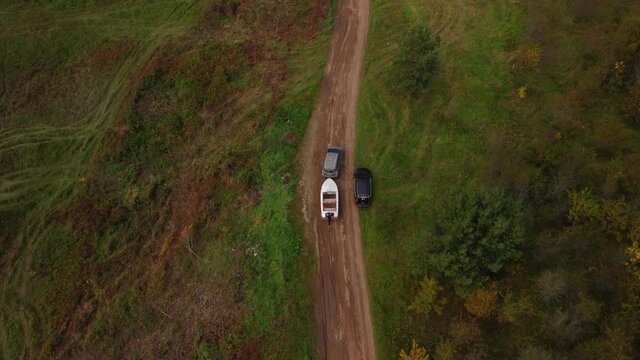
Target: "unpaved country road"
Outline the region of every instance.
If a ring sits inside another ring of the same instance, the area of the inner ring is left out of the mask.
[[[368,28],[369,0],[340,0],[338,4],[329,57],[316,107],[307,129],[301,155],[302,167],[302,191],[306,239],[315,246],[318,259],[314,298],[314,307],[317,329],[319,359],[376,359],[366,277],[359,224],[359,214],[352,197],[352,177],[354,166],[356,111],[362,63]],[[340,216],[329,225],[320,217],[320,188],[324,179],[321,175],[321,168],[326,149],[330,145],[343,146],[345,151],[340,177],[337,182],[340,193]]]

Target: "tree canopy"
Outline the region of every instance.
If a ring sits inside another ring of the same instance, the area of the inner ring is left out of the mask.
[[[437,271],[451,280],[458,294],[465,296],[501,271],[506,263],[518,258],[521,254],[519,247],[523,240],[523,231],[522,218],[519,204],[500,190],[478,188],[461,192],[448,198],[436,216],[430,249],[429,264]]]
[[[437,69],[438,63],[438,55],[440,44],[440,39],[437,35],[433,35],[428,26],[420,25],[406,33],[400,44],[400,52],[393,63],[394,87],[400,91],[412,95],[418,95],[424,92],[434,74]]]

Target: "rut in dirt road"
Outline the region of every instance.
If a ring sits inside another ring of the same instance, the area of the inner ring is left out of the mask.
[[[330,56],[325,71],[318,103],[306,131],[304,144],[302,148],[302,175],[303,210],[305,217],[305,236],[315,247],[318,261],[316,278],[314,311],[316,319],[318,354],[320,359],[375,359],[375,349],[364,260],[362,250],[358,211],[352,199],[352,177],[354,165],[356,111],[362,63],[368,27],[369,5],[368,0],[341,0],[338,5],[331,44]],[[321,168],[326,148],[331,145],[344,146],[344,159],[340,177],[337,182],[341,194],[340,217],[329,224],[320,217],[320,188],[324,179],[321,175]]]

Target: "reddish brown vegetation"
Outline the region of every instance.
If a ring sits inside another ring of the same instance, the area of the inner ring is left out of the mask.
[[[330,2],[315,1],[312,12],[300,13],[299,4],[284,2],[285,8],[271,10],[276,16],[253,19],[252,1],[217,1],[208,8],[205,18],[196,30],[158,49],[150,61],[132,75],[131,107],[107,134],[86,179],[80,180],[80,197],[72,206],[55,214],[51,219],[62,226],[69,225],[78,244],[80,269],[70,301],[56,318],[56,344],[50,349],[55,356],[106,357],[186,358],[194,356],[194,346],[201,342],[218,343],[225,356],[232,359],[259,359],[261,340],[246,336],[228,345],[222,339],[232,333],[242,332],[246,286],[245,244],[234,244],[232,251],[225,255],[226,264],[214,274],[204,273],[199,266],[212,260],[199,257],[204,249],[226,236],[239,208],[253,205],[260,199],[253,173],[257,156],[255,149],[242,147],[261,126],[256,119],[237,120],[241,99],[265,93],[277,100],[284,90],[289,76],[288,60],[291,46],[316,35]],[[132,52],[128,44],[100,49],[91,58],[102,67],[109,67]],[[197,95],[176,99],[174,78],[180,78]],[[248,66],[251,79],[261,79],[248,85],[235,85],[232,79]],[[247,33],[239,34],[220,25],[222,21],[240,21]],[[215,196],[233,193],[234,200],[220,205]],[[212,38],[239,38],[241,42],[213,44]],[[298,140],[291,132],[282,140],[292,144]],[[282,182],[291,180],[287,173]],[[271,109],[268,105],[264,113],[269,114]],[[237,175],[244,170],[250,175]]]
[[[107,68],[113,65],[114,63],[128,55],[133,48],[133,45],[129,43],[126,43],[121,45],[114,45],[103,48],[96,51],[92,57],[95,62],[99,67],[103,68]]]
[[[162,250],[155,255],[155,259],[152,264],[150,270],[146,272],[146,277],[154,277],[159,269],[165,266],[168,261],[173,257],[180,246],[181,242],[191,235],[194,225],[204,220],[208,213],[206,210],[206,201],[214,189],[215,183],[212,175],[200,173],[192,174],[187,173],[179,179],[169,201],[168,208],[170,219],[164,227],[163,234],[160,236],[162,245],[157,248]]]

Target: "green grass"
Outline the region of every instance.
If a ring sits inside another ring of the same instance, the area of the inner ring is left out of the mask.
[[[297,146],[311,112],[327,54],[331,23],[308,4],[291,1],[274,5],[262,0],[252,8],[180,1],[132,1],[107,4],[62,1],[45,4],[11,4],[0,13],[4,49],[0,111],[0,240],[3,272],[0,320],[1,357],[101,356],[157,358],[166,356],[208,358],[248,356],[311,358],[313,353],[312,315],[308,276],[310,254],[305,253],[293,212],[296,181],[294,162]],[[303,32],[292,29],[290,19],[305,20]],[[294,175],[287,186],[279,180],[286,171]]]
[[[502,52],[505,40],[516,35],[521,24],[516,16],[504,16],[500,7],[489,5],[486,16],[468,19],[466,26],[476,29],[473,33],[465,33],[453,43],[443,38],[440,71],[423,99],[413,100],[389,92],[391,77],[385,75],[391,64],[395,49],[390,44],[395,44],[404,30],[427,20],[430,4],[392,5],[375,1],[368,47],[366,54],[357,132],[357,156],[359,164],[370,167],[375,174],[376,192],[375,205],[362,215],[363,240],[366,250],[378,350],[381,358],[393,357],[410,340],[406,332],[412,317],[407,308],[412,300],[405,291],[416,287],[419,270],[415,268],[418,258],[426,255],[419,250],[428,239],[427,226],[429,215],[436,211],[430,207],[440,194],[467,186],[483,167],[479,152],[481,144],[475,134],[486,122],[507,121],[507,116],[496,109],[496,99],[510,91],[499,58],[494,58],[489,54]],[[401,19],[402,28],[392,26],[396,18]],[[487,83],[496,92],[486,91]],[[440,7],[446,9],[449,5],[441,2]]]
[[[592,287],[580,264],[598,262],[597,268],[621,274],[621,264],[615,260],[623,246],[609,243],[606,249],[585,239],[583,246],[601,255],[588,260],[565,242],[568,236],[576,242],[574,230],[566,230],[567,190],[585,187],[603,189],[607,171],[620,171],[617,162],[638,151],[638,133],[620,115],[620,96],[601,92],[598,77],[610,63],[613,45],[592,48],[596,62],[582,54],[593,39],[586,36],[592,26],[602,32],[612,31],[621,20],[612,15],[638,11],[637,6],[627,3],[600,9],[582,9],[577,5],[449,2],[424,0],[392,2],[374,0],[358,114],[357,143],[357,163],[373,170],[376,194],[373,206],[362,214],[361,223],[371,294],[377,350],[380,358],[393,358],[414,339],[427,348],[434,358],[444,358],[443,343],[454,340],[458,358],[471,353],[494,358],[513,358],[525,347],[534,344],[566,356],[584,356],[583,343],[602,341],[605,326],[620,329],[622,325],[612,322],[591,329],[579,335],[577,340],[554,340],[533,332],[535,328],[549,329],[548,321],[559,307],[569,313],[580,300],[570,295],[559,304],[535,311],[537,318],[506,324],[474,319],[463,306],[465,299],[454,295],[450,284],[443,280],[448,303],[442,316],[418,315],[408,309],[419,289],[419,283],[425,275],[436,276],[425,264],[433,231],[431,219],[438,217],[444,195],[480,186],[501,188],[524,203],[528,230],[523,258],[496,278],[503,302],[506,295],[524,299],[535,293],[535,279],[546,269],[559,266],[571,275],[580,290],[602,301]],[[416,24],[426,24],[439,33],[442,38],[439,71],[422,98],[411,98],[392,92],[393,74],[389,74],[402,34]],[[592,157],[593,141],[601,131],[579,133],[568,123],[579,120],[594,125],[599,119],[615,128],[629,155],[619,154],[617,159]],[[544,54],[537,69],[519,73],[512,70],[513,52],[520,44],[540,44]],[[455,340],[452,324],[479,324],[481,339],[466,343]],[[637,205],[637,190],[621,185],[612,192],[600,194],[606,198],[624,197]],[[558,101],[558,96],[572,91],[581,93],[582,104]],[[605,310],[615,314],[624,297],[607,297]],[[571,18],[581,11],[591,12],[588,23],[571,25]],[[560,253],[544,253],[550,236],[557,240]],[[555,27],[546,26],[545,20],[558,16],[566,20]],[[518,98],[517,88],[527,85],[528,93],[525,99]],[[619,175],[626,179],[637,178],[630,169]],[[627,286],[617,281],[613,286],[623,293]],[[605,241],[606,235],[594,235]],[[634,331],[621,330],[627,336]]]
[[[275,359],[285,358],[308,359],[314,358],[312,301],[309,290],[312,261],[300,261],[301,257],[308,260],[313,257],[312,252],[306,252],[303,237],[296,227],[297,221],[292,213],[298,180],[295,170],[295,160],[298,145],[312,112],[324,65],[324,58],[313,54],[328,54],[328,38],[330,27],[326,27],[321,41],[301,49],[294,59],[294,73],[304,75],[294,81],[293,86],[273,112],[272,123],[259,138],[260,143],[269,144],[259,160],[258,182],[261,196],[260,203],[245,216],[249,219],[248,224],[240,227],[241,237],[255,253],[254,270],[258,275],[248,295],[249,316],[246,325],[251,336],[266,335],[265,356]],[[282,177],[286,174],[291,174],[288,183],[284,183]],[[291,143],[286,139],[292,135],[296,140]],[[286,334],[297,334],[292,337]]]

